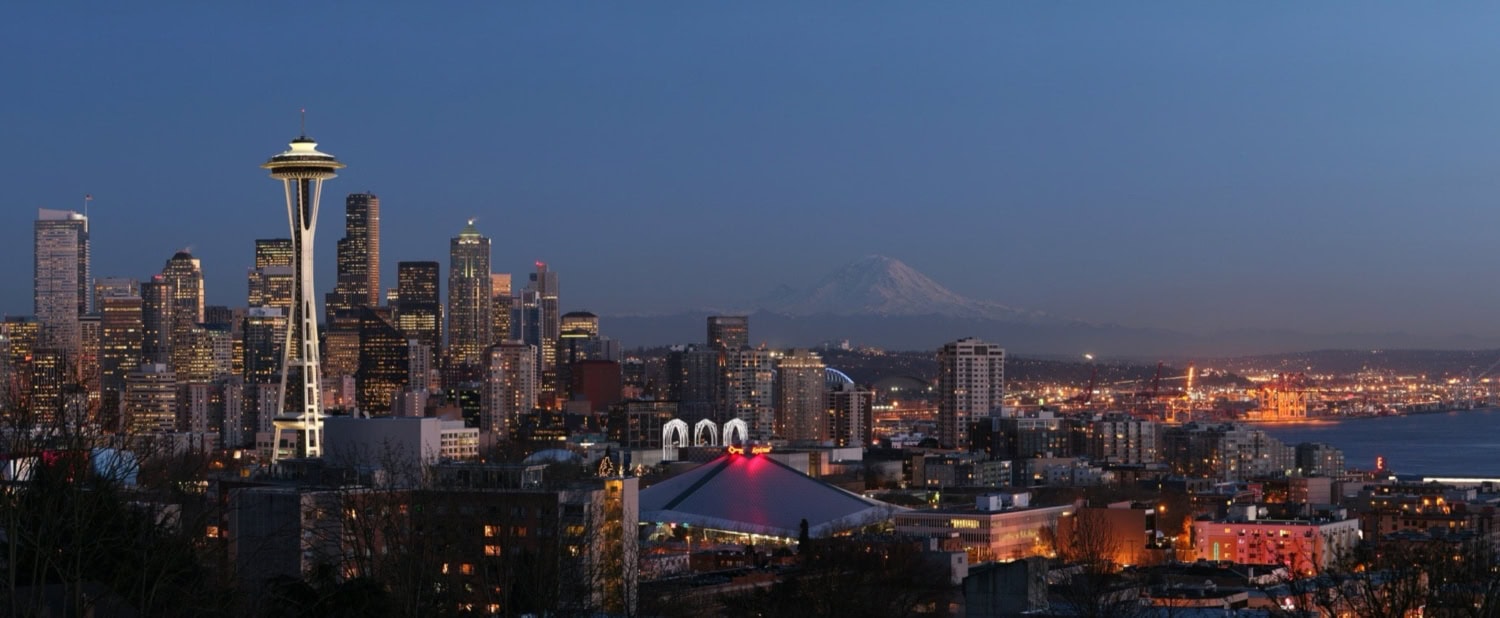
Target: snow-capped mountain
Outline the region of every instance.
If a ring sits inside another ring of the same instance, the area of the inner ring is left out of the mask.
[[[782,286],[759,302],[759,309],[794,316],[827,315],[911,316],[935,315],[953,317],[1005,320],[1031,320],[1043,317],[1041,313],[1024,311],[993,302],[974,300],[955,293],[897,259],[878,255],[871,255],[849,263],[827,276],[811,288],[803,290]]]

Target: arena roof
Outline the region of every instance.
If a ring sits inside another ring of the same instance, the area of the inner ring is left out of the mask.
[[[863,497],[806,475],[765,455],[729,453],[685,473],[640,491],[640,521],[684,524],[712,529],[797,539],[802,519],[808,520],[810,537],[821,537],[887,520],[896,512],[908,509]]]

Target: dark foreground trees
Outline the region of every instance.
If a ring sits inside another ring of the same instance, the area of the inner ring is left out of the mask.
[[[766,588],[728,598],[724,602],[723,615],[731,617],[901,617],[929,614],[936,608],[941,616],[956,591],[946,567],[924,554],[918,544],[910,542],[872,542],[855,539],[823,539],[812,541],[801,556],[801,565],[784,572],[780,581]]]
[[[10,615],[124,615],[161,616],[223,614],[232,608],[233,596],[215,573],[202,567],[201,549],[183,524],[181,506],[152,501],[149,494],[127,494],[117,477],[96,470],[87,449],[40,449],[25,459],[25,480],[6,483],[0,496],[0,581],[1,612]]]

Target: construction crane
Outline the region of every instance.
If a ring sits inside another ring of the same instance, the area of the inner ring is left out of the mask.
[[[1068,399],[1066,403],[1082,405],[1086,405],[1090,403],[1095,389],[1098,373],[1098,368],[1096,364],[1092,369],[1088,384],[1084,391],[1078,395]]]

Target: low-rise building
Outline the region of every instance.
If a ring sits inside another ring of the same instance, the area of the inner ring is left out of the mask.
[[[1262,506],[1248,505],[1238,509],[1230,517],[1211,520],[1198,520],[1193,523],[1194,550],[1198,559],[1233,562],[1243,564],[1281,564],[1300,573],[1312,573],[1326,569],[1354,548],[1361,538],[1359,519],[1350,519],[1342,508],[1306,518],[1290,519],[1261,519]]]
[[[971,564],[1038,556],[1048,556],[1055,553],[1051,537],[1060,517],[1074,511],[1073,505],[1039,507],[1030,505],[1030,495],[1027,491],[980,495],[974,508],[953,508],[908,511],[895,514],[896,533],[926,538],[957,538],[968,555]]]

